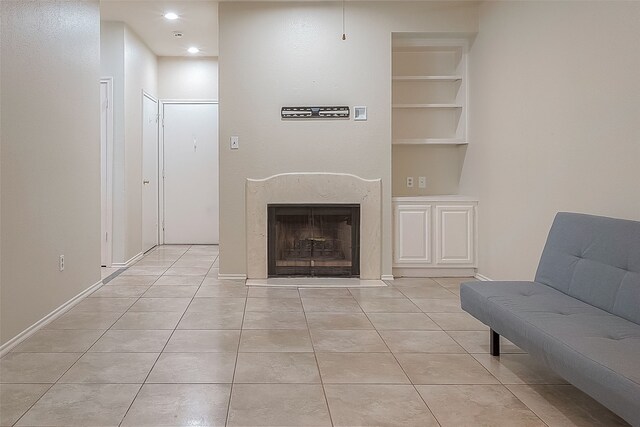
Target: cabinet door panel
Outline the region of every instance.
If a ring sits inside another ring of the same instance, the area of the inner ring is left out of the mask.
[[[474,230],[475,219],[474,218],[474,206],[468,205],[461,205],[457,206],[436,206],[436,264],[459,265],[466,265],[471,266],[475,263]]]
[[[431,205],[397,205],[395,209],[395,239],[394,262],[400,264],[427,264],[431,262]]]

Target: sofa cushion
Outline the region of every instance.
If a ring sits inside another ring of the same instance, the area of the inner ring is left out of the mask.
[[[541,359],[557,373],[628,420],[640,420],[640,339],[640,326],[569,296],[551,287],[536,282],[474,282],[462,284],[461,299],[462,308],[537,358]]]
[[[535,281],[549,286],[589,304],[633,322],[640,324],[640,222],[572,213],[558,213],[551,228],[537,271]]]

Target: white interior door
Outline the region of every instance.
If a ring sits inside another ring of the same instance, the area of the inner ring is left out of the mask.
[[[143,253],[157,245],[159,237],[158,219],[159,215],[158,190],[158,101],[146,95],[143,95],[143,122],[142,126],[143,132],[143,160],[142,175],[143,179],[142,186],[142,227]]]
[[[113,135],[112,136],[113,129],[111,107],[111,79],[107,80],[101,80],[100,85],[101,127],[100,145],[101,155],[101,244],[101,266],[110,267],[112,262],[111,227],[112,222],[111,195],[111,178]]]
[[[218,149],[218,105],[213,103],[165,103],[163,109],[164,209],[164,244],[219,244]]]

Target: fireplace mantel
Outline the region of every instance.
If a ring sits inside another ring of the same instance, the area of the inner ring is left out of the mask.
[[[360,278],[366,280],[381,279],[381,261],[382,257],[381,226],[382,205],[381,200],[381,179],[368,180],[351,174],[327,173],[286,173],[272,176],[264,179],[246,179],[246,213],[247,277],[253,279],[263,279],[268,277],[267,244],[268,219],[267,214],[269,204],[360,204]]]

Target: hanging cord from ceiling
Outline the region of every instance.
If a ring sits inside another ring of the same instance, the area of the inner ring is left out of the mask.
[[[342,40],[346,40],[345,21],[345,1],[347,0],[342,0],[342,30],[343,28]]]

